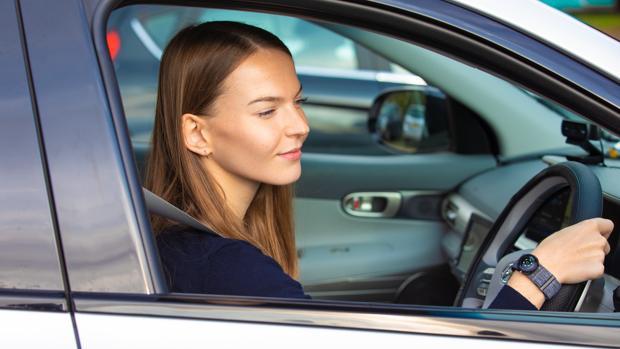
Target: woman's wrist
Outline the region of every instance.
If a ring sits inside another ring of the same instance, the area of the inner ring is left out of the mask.
[[[564,284],[564,280],[563,275],[559,272],[562,270],[561,265],[557,265],[552,263],[548,255],[543,251],[538,250],[540,249],[536,249],[531,253],[538,259],[538,263],[549,271],[555,278],[560,284]]]
[[[542,291],[525,275],[519,271],[514,271],[507,284],[509,286],[519,293],[531,303],[538,309],[540,309],[545,301],[545,297]]]

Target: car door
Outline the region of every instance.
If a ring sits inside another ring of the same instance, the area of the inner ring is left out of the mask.
[[[518,347],[575,345],[606,346],[616,345],[618,322],[617,318],[582,314],[544,314],[387,304],[306,300],[302,301],[262,298],[172,294],[168,292],[151,233],[129,135],[121,106],[121,99],[106,41],[106,21],[110,10],[122,3],[118,1],[84,2],[62,0],[40,12],[42,1],[22,1],[21,5],[34,91],[41,129],[41,147],[45,149],[49,172],[49,188],[54,194],[52,217],[62,238],[63,261],[71,287],[68,291],[80,345],[86,347],[109,346],[206,346],[238,347],[246,345],[318,347],[342,343],[358,345],[413,345],[424,347],[470,345],[495,347],[499,344]],[[425,2],[426,8],[412,8],[394,13],[378,5],[361,6],[351,3],[300,3],[292,10],[288,1],[270,3],[269,11],[294,14],[301,10],[336,21],[350,22],[362,18],[358,25],[367,27],[374,23],[378,32],[393,32],[398,23],[413,27],[424,24],[429,26],[420,40],[436,35],[445,40],[446,28],[436,26],[440,21],[420,19],[441,17],[443,22],[476,25],[498,25],[509,37],[514,31],[483,16],[439,2]],[[248,10],[264,10],[265,3],[233,3]],[[471,48],[471,42],[462,37],[454,45]],[[495,53],[496,47],[482,41],[481,46]],[[341,13],[343,17],[333,17],[333,13]]]
[[[37,116],[31,95],[29,73],[23,50],[23,37],[18,8],[14,2],[4,1],[0,3],[0,84],[0,195],[0,324],[0,347],[29,347],[78,348],[65,287],[62,267],[48,189],[44,154],[40,153],[40,141]]]

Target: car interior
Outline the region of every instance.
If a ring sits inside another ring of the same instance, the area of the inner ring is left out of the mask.
[[[288,37],[285,41],[293,53],[308,50],[314,55],[297,61],[298,70],[309,98],[306,112],[312,129],[319,130],[302,156],[302,177],[296,184],[295,210],[296,240],[303,288],[313,299],[326,300],[486,308],[502,284],[502,273],[509,261],[532,249],[551,233],[585,218],[601,216],[620,223],[620,184],[613,179],[620,175],[620,162],[609,151],[620,139],[606,130],[545,97],[505,79],[418,44],[342,24],[255,12],[133,4],[113,11],[107,31],[118,30],[121,44],[114,62],[138,169],[141,173],[148,151],[155,99],[157,58],[168,39],[184,26],[209,20],[234,20],[256,25]],[[613,293],[620,285],[619,235],[617,226],[609,239],[611,251],[605,259],[605,277],[563,290],[562,299],[544,310],[614,313]],[[201,224],[150,193],[144,192],[149,211],[198,228]],[[328,50],[348,60],[354,52],[379,57],[365,67],[360,63],[321,67]],[[314,47],[296,38],[322,35],[311,31],[317,27],[338,39],[323,47]],[[575,130],[586,130],[587,138],[576,139]],[[351,80],[360,90],[350,89]]]

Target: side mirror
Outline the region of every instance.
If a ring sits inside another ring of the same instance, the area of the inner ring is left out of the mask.
[[[441,91],[433,87],[423,86],[416,86],[387,91],[376,97],[369,112],[368,127],[371,134],[378,142],[397,152],[414,153],[432,150],[445,149],[449,148],[448,123],[448,107],[446,97]]]

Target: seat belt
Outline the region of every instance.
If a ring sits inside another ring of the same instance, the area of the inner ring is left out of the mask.
[[[145,188],[142,188],[148,210],[152,213],[169,219],[174,221],[194,228],[203,231],[218,234],[211,229],[188,214]]]

